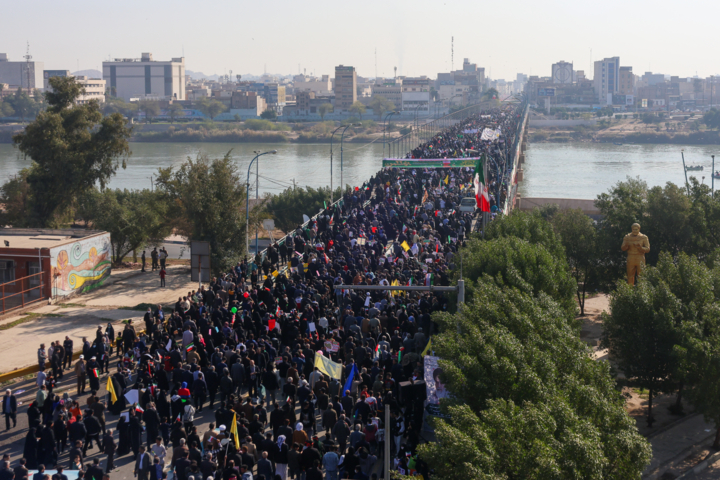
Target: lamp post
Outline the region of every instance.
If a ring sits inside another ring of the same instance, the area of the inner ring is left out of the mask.
[[[333,201],[333,147],[333,138],[335,133],[342,128],[344,127],[340,126],[334,130],[331,136],[331,149],[330,170],[330,174],[331,178],[330,181],[331,191],[331,195],[330,199],[332,205]]]
[[[712,159],[712,165],[711,180],[712,184],[711,188],[712,194],[712,198],[714,198],[714,181],[716,172],[715,171],[715,155],[711,155]]]
[[[386,114],[384,121],[383,142],[383,159],[385,155],[386,134],[387,124],[388,120],[392,115],[400,113],[398,111],[394,111]]]
[[[246,251],[249,251],[249,181],[250,171],[253,164],[260,156],[268,154],[276,154],[278,150],[273,150],[266,152],[253,151],[256,155],[251,162],[248,168],[248,171],[246,185]],[[259,160],[256,166],[256,201],[259,197],[258,187],[259,183]],[[256,233],[255,252],[258,253],[258,234],[256,228]]]
[[[341,134],[341,192],[344,187],[343,184],[343,145],[344,135],[347,129],[351,127],[352,126],[360,126],[360,124],[347,124],[349,125],[345,126]]]

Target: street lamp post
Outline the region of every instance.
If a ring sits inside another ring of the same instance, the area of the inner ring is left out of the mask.
[[[394,111],[386,114],[384,121],[383,142],[383,158],[385,157],[385,153],[386,135],[387,124],[388,120],[392,115],[400,113],[398,111]]]
[[[249,251],[249,181],[250,171],[253,164],[261,156],[267,154],[276,154],[278,150],[273,150],[266,152],[253,151],[256,155],[251,162],[248,168],[248,171],[246,185],[246,251]],[[259,199],[258,184],[259,186],[259,160],[256,166],[256,200]],[[255,253],[257,254],[258,250],[258,234],[256,229]]]
[[[330,171],[331,181],[330,179],[331,193],[330,202],[332,205],[333,201],[333,147],[333,138],[335,133],[342,128],[344,127],[340,126],[334,130],[331,136],[331,154],[330,167]]]
[[[347,124],[349,125],[345,126],[341,134],[341,192],[344,187],[343,180],[343,145],[344,135],[347,129],[351,127],[352,126],[360,126],[360,124]]]

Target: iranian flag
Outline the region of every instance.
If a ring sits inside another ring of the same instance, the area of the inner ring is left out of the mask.
[[[481,158],[476,161],[475,170],[473,180],[475,190],[477,205],[482,212],[489,212],[490,210],[488,189],[484,179],[483,167],[485,159],[485,154]]]

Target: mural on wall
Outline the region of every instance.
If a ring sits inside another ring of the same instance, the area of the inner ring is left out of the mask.
[[[110,234],[103,234],[53,248],[51,252],[51,257],[53,296],[62,296],[74,293],[83,293],[99,287],[104,284],[111,271],[111,257]]]

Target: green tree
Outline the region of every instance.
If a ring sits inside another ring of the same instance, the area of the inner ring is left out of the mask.
[[[138,103],[129,103],[120,98],[114,97],[109,97],[101,107],[104,114],[107,115],[118,113],[128,118],[132,118],[136,116],[138,111]]]
[[[171,207],[168,215],[178,232],[189,240],[210,241],[212,270],[216,273],[225,272],[239,261],[246,252],[245,213],[246,186],[229,152],[224,158],[211,160],[205,155],[197,157],[193,162],[190,158],[176,170],[171,167],[159,170],[156,186],[166,196],[166,200]]]
[[[556,214],[556,205],[543,209],[537,209],[530,212],[513,211],[509,216],[504,217],[499,221],[492,221],[486,229],[484,239],[489,240],[499,238],[516,237],[524,240],[532,244],[539,244],[549,251],[558,260],[565,260],[565,252],[560,239],[548,220]]]
[[[153,118],[159,115],[161,110],[158,102],[153,100],[141,100],[139,103],[139,110],[145,112],[145,117],[147,122],[152,123]]]
[[[720,111],[716,108],[712,108],[704,114],[701,121],[710,129],[720,129]],[[695,124],[695,122],[692,123]]]
[[[26,118],[32,115],[33,109],[33,101],[27,93],[20,88],[19,87],[14,95],[6,97],[5,102],[7,102],[14,112],[17,117],[18,115],[23,123],[26,119]]]
[[[324,120],[325,115],[331,112],[335,109],[331,103],[324,103],[318,106],[318,112],[321,116],[321,120]]]
[[[499,92],[494,88],[490,88],[484,92],[483,95],[483,99],[487,101],[487,100],[498,99],[499,97]]]
[[[383,113],[393,111],[396,109],[396,106],[389,100],[385,97],[376,95],[372,99],[369,106],[375,115],[377,115],[379,120],[382,120]]]
[[[75,106],[77,90],[74,79],[70,77],[54,77],[49,80],[55,95],[48,99],[48,108],[23,130],[12,138],[20,151],[32,160],[27,177],[30,195],[27,225],[44,227],[55,224],[68,210],[77,196],[99,184],[102,189],[121,164],[120,158],[130,155],[128,140],[131,134],[131,129],[122,115],[116,113],[109,116],[103,116],[97,101]]]
[[[435,476],[440,479],[472,478],[489,479],[509,478],[538,479],[614,479],[639,478],[651,455],[650,445],[637,431],[634,421],[624,411],[624,399],[616,388],[607,363],[594,361],[572,327],[566,323],[566,311],[542,291],[536,296],[524,289],[499,283],[487,273],[473,283],[471,301],[457,314],[440,313],[433,316],[442,333],[433,337],[433,348],[443,371],[442,378],[451,397],[441,400],[441,408],[452,416],[452,422],[439,419],[434,422],[437,441],[419,446],[420,454],[435,471]]]
[[[261,115],[261,119],[270,120],[276,120],[277,118],[277,113],[275,110],[271,109],[266,109]]]
[[[28,214],[29,208],[30,190],[27,178],[30,170],[26,168],[21,170],[20,172],[0,187],[0,204],[4,205],[0,212],[0,226],[5,227],[14,227],[19,228],[28,226]]]
[[[576,295],[581,315],[584,315],[584,308],[587,289],[597,286],[597,269],[600,262],[597,246],[597,232],[592,220],[579,209],[560,211],[551,218],[552,225],[559,236],[573,277],[577,284]]]
[[[303,213],[311,217],[320,211],[330,200],[330,187],[321,187],[316,189],[311,187],[299,188],[288,188],[281,193],[270,197],[269,200],[267,210],[270,215],[275,221],[276,227],[285,232],[290,232],[303,222]],[[337,199],[341,196],[342,189],[338,186],[333,194],[333,198]]]
[[[224,104],[216,100],[214,100],[204,97],[198,102],[197,106],[200,111],[207,116],[212,120],[219,114],[224,112],[227,108]]]
[[[577,308],[574,300],[576,285],[570,274],[565,258],[558,258],[542,245],[530,243],[520,238],[511,236],[487,240],[472,238],[460,252],[463,262],[463,276],[468,286],[486,274],[500,284],[511,286],[532,295],[546,294],[555,300],[564,309],[567,323],[573,323]],[[466,297],[471,299],[473,290],[467,288]],[[460,268],[460,262],[456,262],[456,270]]]
[[[348,110],[351,114],[355,114],[358,115],[360,120],[362,120],[362,115],[366,112],[366,108],[360,101],[356,101],[350,106]]]
[[[184,108],[181,104],[173,102],[169,105],[168,113],[173,124],[176,119],[176,118],[182,116],[184,112]]]
[[[84,216],[88,217],[94,228],[107,231],[111,236],[112,260],[115,265],[119,264],[127,254],[142,248],[149,243],[159,243],[173,231],[166,219],[168,208],[165,196],[160,192],[153,192],[147,189],[143,190],[118,190],[107,189],[102,192],[95,189],[85,193],[85,198],[80,203],[88,206],[93,205],[92,210],[84,212]]]

